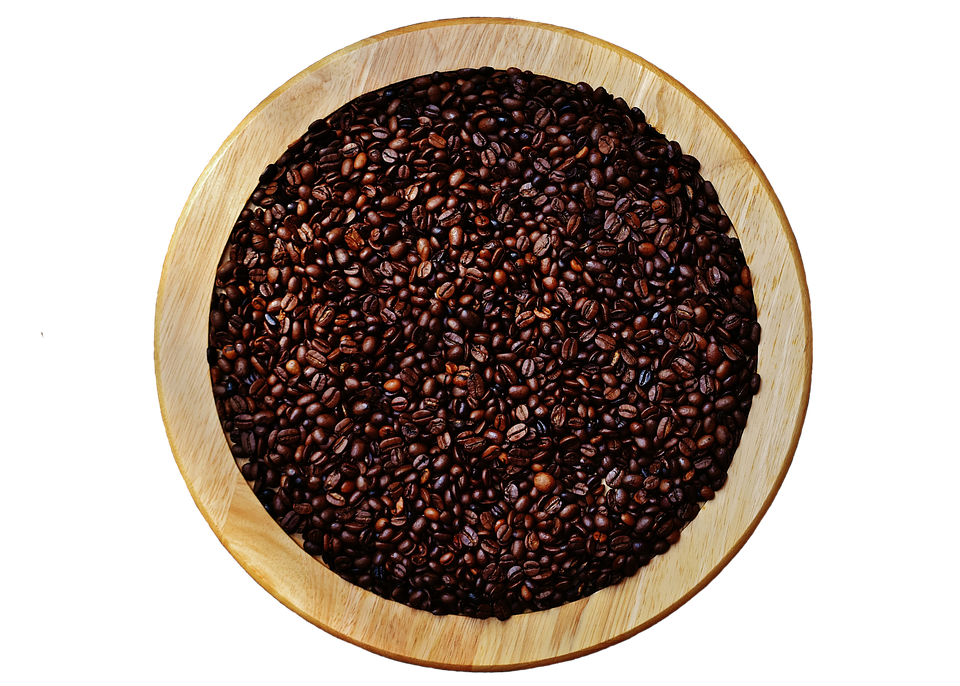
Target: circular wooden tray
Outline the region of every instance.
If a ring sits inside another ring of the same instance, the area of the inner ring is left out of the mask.
[[[634,54],[584,34],[543,24],[501,19],[457,19],[410,26],[369,38],[324,58],[284,84],[246,117],[217,151],[191,192],[174,232],[163,269],[156,308],[155,363],[160,404],[172,450],[194,500],[218,538],[249,574],[285,605],[324,630],[377,653],[408,662],[453,669],[497,670],[527,667],[572,658],[623,640],[664,618],[705,586],[744,544],[771,503],[785,475],[797,445],[808,401],[812,366],[810,304],[798,248],[778,199],[751,155],[718,116],[677,81]],[[763,380],[726,485],[684,532],[681,542],[623,583],[557,609],[512,617],[506,622],[451,616],[439,617],[381,598],[344,581],[298,547],[267,514],[241,476],[225,440],[214,405],[206,356],[208,317],[215,270],[230,231],[266,164],[275,160],[310,124],[361,94],[420,74],[477,66],[518,67],[566,81],[602,86],[644,111],[649,122],[701,161],[703,177],[713,182],[736,229],[751,269],[763,332],[758,365]]]

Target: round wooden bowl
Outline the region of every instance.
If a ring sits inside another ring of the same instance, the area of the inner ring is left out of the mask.
[[[589,653],[634,635],[674,611],[713,579],[750,536],[777,492],[796,449],[808,401],[812,366],[810,305],[800,254],[784,212],[764,174],[736,136],[703,102],[667,74],[630,52],[578,32],[541,24],[505,19],[456,19],[410,26],[369,38],[320,60],[276,90],[242,121],[213,157],[190,194],[174,232],[164,264],[156,308],[155,363],[161,409],[174,456],[196,504],[217,536],[246,571],[286,606],[325,631],[382,655],[428,666],[467,670],[504,670],[556,662]],[[600,86],[642,109],[649,123],[702,162],[702,176],[713,182],[739,237],[752,272],[762,331],[758,368],[763,380],[725,486],[685,530],[680,542],[633,577],[582,600],[555,609],[512,617],[505,622],[428,614],[379,597],[346,582],[300,548],[268,515],[240,474],[224,437],[214,404],[206,355],[209,311],[216,267],[230,232],[266,164],[275,161],[312,123],[363,93],[424,73],[479,66],[518,67],[562,80]]]

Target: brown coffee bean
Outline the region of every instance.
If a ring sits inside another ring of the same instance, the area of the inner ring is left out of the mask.
[[[580,309],[580,312],[583,318],[588,321],[595,319],[599,312],[599,304],[594,300],[587,300]]]
[[[715,406],[717,409],[726,411],[734,408],[737,404],[736,397],[729,395],[721,398],[716,401]]]
[[[460,539],[463,546],[469,548],[476,547],[479,543],[479,539],[475,531],[469,526],[464,526],[464,527],[460,534]]]
[[[437,288],[436,293],[437,298],[444,299],[450,298],[455,294],[456,288],[452,282],[445,282]]]
[[[478,399],[483,397],[485,393],[485,385],[482,376],[478,374],[471,374],[467,380],[467,389],[470,396]]]
[[[551,241],[549,235],[544,234],[539,238],[534,246],[533,251],[536,256],[541,257],[545,255],[551,248]]]
[[[533,482],[538,491],[545,493],[552,491],[556,482],[553,476],[547,472],[541,471],[534,476]]]
[[[510,427],[507,432],[507,439],[512,442],[517,442],[521,440],[526,436],[528,429],[526,425],[521,423],[519,423]]]
[[[322,404],[328,408],[336,407],[340,401],[341,395],[339,390],[335,388],[327,388],[324,392],[321,398]]]
[[[536,318],[535,314],[531,311],[523,311],[517,315],[516,320],[516,325],[520,328],[524,328],[533,324]]]
[[[611,336],[601,333],[602,334],[597,334],[594,340],[599,348],[609,351],[616,348],[616,340]]]
[[[557,404],[551,412],[550,418],[553,425],[558,428],[563,427],[566,422],[566,411],[564,407]]]

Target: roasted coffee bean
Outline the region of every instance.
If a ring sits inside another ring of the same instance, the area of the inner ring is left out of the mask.
[[[300,441],[300,434],[298,430],[294,429],[285,429],[280,431],[277,437],[277,442],[283,445],[289,446],[290,445],[297,445]]]
[[[579,310],[584,320],[590,321],[596,318],[600,311],[598,303],[594,300],[586,300]]]
[[[533,250],[534,254],[541,257],[547,254],[551,247],[551,243],[549,235],[543,234],[537,241]]]
[[[475,399],[479,399],[483,397],[485,393],[485,386],[482,375],[474,373],[468,376],[466,385],[469,395]]]
[[[502,619],[580,599],[633,573],[680,540],[682,528],[724,483],[761,381],[756,371],[760,335],[751,272],[713,186],[699,176],[699,163],[647,124],[641,112],[601,90],[512,69],[480,68],[426,75],[367,93],[312,126],[266,170],[235,225],[215,275],[206,349],[215,404],[241,473],[282,530],[302,540],[305,551],[352,583],[421,610]]]
[[[510,427],[507,432],[507,439],[512,442],[517,442],[522,440],[526,435],[528,431],[528,427],[525,424],[519,423]]]
[[[566,421],[566,409],[561,405],[557,405],[551,412],[550,419],[553,426],[559,429],[565,425]]]
[[[339,390],[335,388],[327,388],[324,392],[321,398],[322,404],[328,408],[334,408],[340,403],[341,394]]]
[[[533,481],[534,485],[540,492],[545,493],[550,492],[553,488],[556,482],[553,476],[547,472],[542,471],[535,474]]]
[[[460,539],[463,546],[469,548],[476,547],[479,543],[479,539],[476,532],[468,525],[465,525],[460,534]]]
[[[602,333],[596,335],[595,340],[597,346],[607,352],[616,348],[616,340],[612,336]]]

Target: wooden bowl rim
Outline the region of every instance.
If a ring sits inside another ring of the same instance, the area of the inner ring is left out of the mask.
[[[743,522],[735,540],[715,563],[697,573],[698,580],[655,611],[603,629],[599,641],[594,633],[585,643],[560,639],[542,651],[520,659],[506,651],[504,639],[492,638],[487,626],[500,625],[502,635],[514,641],[525,623],[573,618],[573,623],[592,617],[591,606],[601,594],[642,586],[640,578],[678,558],[670,555],[684,544],[657,558],[634,577],[590,597],[549,611],[513,617],[506,623],[457,617],[438,617],[387,601],[350,585],[318,564],[326,577],[320,588],[309,589],[321,600],[308,608],[262,566],[270,557],[228,528],[236,522],[265,517],[276,530],[266,541],[291,569],[303,571],[302,560],[290,563],[289,556],[310,558],[283,533],[263,510],[241,476],[227,449],[226,455],[235,474],[232,481],[221,472],[209,478],[224,482],[211,485],[192,442],[195,438],[190,411],[203,406],[203,389],[186,394],[178,383],[183,372],[172,352],[178,341],[176,324],[166,324],[183,292],[171,276],[185,258],[182,243],[189,232],[213,232],[194,209],[215,202],[210,196],[230,184],[220,163],[235,144],[252,134],[260,118],[303,80],[358,51],[406,35],[455,27],[500,25],[527,28],[588,42],[634,63],[676,91],[708,117],[747,164],[764,201],[772,207],[780,244],[786,242],[783,271],[806,288],[804,265],[787,216],[771,183],[744,143],[722,117],[675,77],[637,54],[604,39],[563,26],[531,20],[499,18],[457,18],[414,23],[372,34],[322,57],[291,77],[257,104],[227,135],[200,173],[181,210],[164,259],[156,299],[154,367],[158,405],[175,464],[198,512],[226,550],[263,589],[298,615],[332,635],[361,648],[391,658],[438,668],[511,669],[550,664],[586,655],[635,635],[675,611],[712,581],[741,549],[770,507],[786,475],[801,434],[812,378],[812,314],[807,297],[801,297],[795,357],[801,384],[791,396],[782,430],[790,438],[780,442],[772,471],[767,472],[749,519]],[[449,640],[453,630],[459,637],[450,644],[424,646],[413,642],[380,641],[354,630],[362,624],[327,621],[332,614],[329,604],[334,598],[346,602],[355,613],[383,612],[386,605],[416,627],[425,619],[440,627]],[[207,378],[207,412],[214,411]],[[392,80],[381,86],[434,70],[430,69]],[[462,644],[473,637],[476,643],[471,649]],[[225,494],[226,504],[210,494]],[[218,260],[229,226],[217,252]],[[482,58],[473,66],[488,66]],[[361,89],[344,102],[367,91]],[[721,501],[728,486],[717,495]],[[261,169],[269,160],[258,160]],[[242,190],[249,196],[253,186]],[[502,68],[515,65],[488,65]]]

